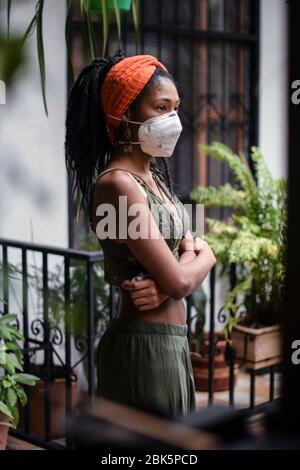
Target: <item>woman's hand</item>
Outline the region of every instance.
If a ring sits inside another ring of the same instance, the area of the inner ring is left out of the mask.
[[[200,250],[207,247],[207,242],[205,242],[202,238],[198,237],[193,238],[191,234],[189,233],[188,232],[188,236],[181,239],[179,247],[179,254],[181,255],[186,251],[193,251],[197,253],[195,254],[199,254]]]
[[[204,240],[199,237],[195,237],[194,242],[194,252],[195,250],[196,254],[199,254],[201,250],[208,248],[208,243]]]
[[[155,280],[151,278],[145,278],[147,279],[137,280],[138,281],[125,280],[121,285],[122,288],[128,290],[131,296],[132,300],[134,304],[139,310],[144,311],[151,310],[158,307],[161,303],[169,297],[168,295],[162,292],[159,286]]]
[[[179,247],[179,255],[181,255],[186,251],[194,251],[194,239],[192,238],[187,238],[185,237],[181,239]]]

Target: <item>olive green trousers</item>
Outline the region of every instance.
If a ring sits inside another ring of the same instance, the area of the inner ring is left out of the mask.
[[[148,322],[141,320],[122,319],[117,317],[112,320],[100,341],[97,352],[98,395],[131,407],[169,417],[183,416],[196,409],[195,390],[194,380],[187,336],[187,325]]]

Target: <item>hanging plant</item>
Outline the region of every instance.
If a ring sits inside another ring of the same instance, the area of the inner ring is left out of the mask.
[[[132,11],[133,22],[136,34],[136,48],[138,52],[140,47],[139,36],[140,27],[139,14],[139,0],[68,0],[65,27],[65,35],[69,75],[69,83],[72,84],[74,80],[74,76],[68,39],[69,28],[72,15],[73,8],[79,5],[87,35],[88,51],[89,59],[92,60],[96,57],[96,39],[94,27],[95,20],[94,15],[98,12],[102,25],[102,56],[105,56],[109,34],[109,29],[111,14],[113,10],[116,19],[119,48],[122,49],[121,30],[121,13]],[[21,37],[19,44],[21,50],[25,43],[36,31],[37,54],[39,67],[42,96],[45,112],[48,117],[46,93],[46,73],[44,47],[43,28],[43,16],[45,0],[37,0],[35,7],[35,13],[25,32]],[[11,0],[7,0],[6,6],[7,10],[6,20],[7,24],[6,33],[8,39],[10,35],[10,26],[13,10]]]
[[[130,11],[132,0],[108,0],[107,3],[108,9],[112,10],[116,8],[116,5],[119,10],[128,12],[129,11]],[[104,3],[103,0],[90,0],[90,9],[93,10],[97,10],[101,8],[101,4]]]

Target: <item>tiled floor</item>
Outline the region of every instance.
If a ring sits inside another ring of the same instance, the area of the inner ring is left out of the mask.
[[[239,370],[237,381],[235,387],[234,398],[235,406],[238,408],[250,407],[250,374],[243,370]],[[255,405],[261,404],[265,402],[269,401],[270,385],[269,386],[270,375],[269,373],[262,375],[256,375],[255,382]],[[214,397],[214,404],[225,405],[229,405],[229,391],[223,392],[215,392]],[[197,408],[207,407],[208,403],[208,393],[204,392],[196,391],[196,398]],[[280,396],[281,373],[276,372],[274,379],[274,397],[276,398]]]

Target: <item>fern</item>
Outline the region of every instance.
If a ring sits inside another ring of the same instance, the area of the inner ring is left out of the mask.
[[[231,218],[223,221],[206,217],[208,232],[204,237],[214,251],[217,258],[225,268],[235,262],[237,269],[237,285],[229,292],[225,301],[225,308],[231,312],[225,335],[230,338],[231,329],[235,321],[233,318],[238,308],[236,297],[241,295],[252,323],[261,325],[276,323],[278,319],[278,308],[282,295],[285,273],[287,183],[285,179],[273,179],[259,148],[252,146],[250,155],[256,176],[255,180],[245,158],[236,154],[228,147],[222,143],[214,142],[209,145],[201,146],[210,157],[228,164],[234,176],[234,183],[216,187],[208,187],[198,186],[189,193],[192,200],[207,207],[231,207],[233,212]]]
[[[236,210],[245,209],[246,199],[246,195],[244,191],[238,190],[228,183],[224,185],[218,187],[208,186],[210,187],[200,186],[191,191],[191,195],[192,199],[201,199],[203,204],[204,204],[208,207],[225,206],[232,208]]]

